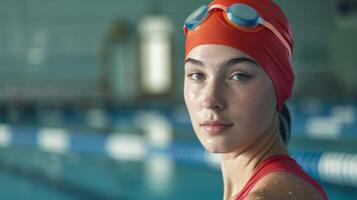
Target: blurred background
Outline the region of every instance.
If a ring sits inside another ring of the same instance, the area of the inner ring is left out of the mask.
[[[209,154],[203,150],[193,132],[183,100],[183,72],[184,38],[182,26],[185,19],[193,10],[210,1],[172,0],[20,0],[0,0],[0,199],[125,199],[221,199],[223,188],[217,155]],[[357,41],[357,0],[308,0],[292,1],[276,0],[291,21],[295,41],[293,65],[297,78],[293,94],[288,103],[292,116],[292,134],[288,149],[307,172],[323,185],[331,199],[356,199],[357,195]]]

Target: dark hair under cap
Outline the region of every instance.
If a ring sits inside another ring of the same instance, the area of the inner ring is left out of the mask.
[[[280,134],[286,146],[288,143],[290,138],[291,132],[291,118],[290,113],[288,108],[285,103],[282,109],[279,113],[279,126]]]

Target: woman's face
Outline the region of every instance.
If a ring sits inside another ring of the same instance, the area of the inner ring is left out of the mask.
[[[244,148],[251,144],[266,131],[271,123],[276,111],[276,98],[274,88],[271,80],[267,74],[253,59],[243,52],[237,49],[228,46],[211,44],[207,44],[198,46],[191,50],[185,61],[184,97],[194,129],[200,141],[207,150],[211,152],[220,153],[230,152]]]

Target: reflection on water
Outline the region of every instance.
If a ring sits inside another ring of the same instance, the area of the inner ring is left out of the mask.
[[[195,199],[194,197],[219,199],[221,196],[221,177],[219,172],[195,167],[191,167],[184,165],[177,165],[163,156],[159,156],[142,162],[128,161],[116,161],[100,155],[84,154],[64,154],[62,155],[42,152],[35,149],[24,147],[15,147],[13,148],[2,148],[0,151],[0,185],[5,191],[0,193],[0,199],[34,199],[39,200],[46,199],[59,199],[63,200],[74,199]],[[209,190],[211,194],[204,194]]]
[[[175,176],[174,175],[175,171],[174,166],[175,168],[173,161],[167,157],[159,155],[157,156],[151,157],[151,158],[145,161],[145,182],[150,191],[154,193],[156,195],[164,197],[170,194],[174,188],[172,188],[172,184],[175,180],[174,181]]]
[[[111,159],[101,154],[69,153],[63,154],[47,153],[28,147],[0,148],[0,186],[1,188],[0,199],[11,199],[15,200],[28,199],[44,200],[53,199],[69,200],[70,199],[121,199],[125,200],[138,199],[171,199],[175,200],[184,199],[221,199],[222,195],[222,181],[220,172],[216,169],[199,166],[188,165],[183,163],[176,163],[163,156],[151,157],[144,161],[119,161]],[[323,185],[331,199],[337,199],[352,200],[357,193],[354,188],[344,187],[325,184]]]

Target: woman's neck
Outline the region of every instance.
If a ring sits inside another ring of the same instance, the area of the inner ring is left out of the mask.
[[[224,200],[230,200],[234,196],[240,192],[251,176],[258,165],[265,159],[273,155],[283,154],[287,154],[287,151],[280,136],[279,129],[278,130],[279,125],[277,115],[276,115],[273,120],[272,124],[264,134],[251,144],[242,150],[238,150],[234,152],[226,153],[222,154],[222,159],[221,164],[224,186]]]

